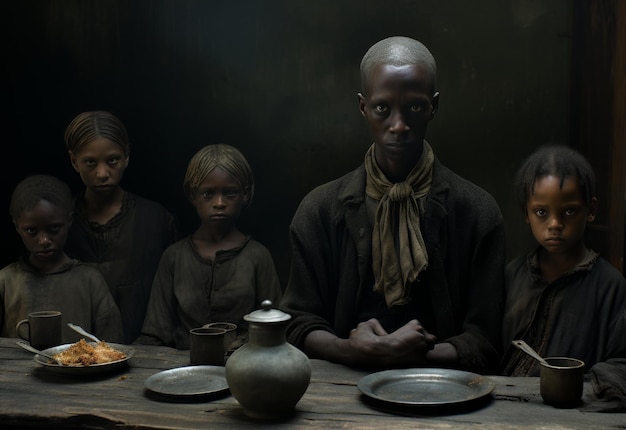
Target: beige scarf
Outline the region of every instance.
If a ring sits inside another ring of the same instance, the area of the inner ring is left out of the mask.
[[[407,304],[410,295],[409,286],[428,265],[428,258],[420,228],[420,212],[417,200],[429,192],[432,180],[434,157],[433,150],[425,140],[422,157],[409,174],[404,182],[394,184],[389,181],[376,163],[373,144],[365,155],[365,167],[367,176],[366,194],[379,202],[375,216],[372,243],[373,270],[375,282],[374,291],[384,293],[387,306]],[[396,250],[395,241],[398,237],[398,253]]]

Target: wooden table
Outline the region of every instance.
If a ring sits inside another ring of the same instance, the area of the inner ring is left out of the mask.
[[[164,347],[138,346],[128,366],[113,374],[79,379],[56,375],[34,362],[33,355],[19,348],[14,339],[0,338],[0,428],[38,428],[145,429],[248,428],[401,429],[454,429],[461,428],[506,429],[521,428],[525,429],[548,428],[571,429],[625,428],[626,414],[587,413],[574,409],[557,409],[544,404],[539,397],[539,378],[522,378],[490,377],[497,384],[493,394],[476,404],[465,405],[461,408],[438,408],[435,412],[421,409],[390,413],[367,401],[357,388],[357,383],[367,372],[319,360],[312,360],[311,384],[297,405],[295,415],[281,422],[263,423],[247,418],[238,402],[229,394],[219,398],[185,403],[157,400],[144,389],[144,382],[150,376],[163,370],[189,365],[188,352]]]

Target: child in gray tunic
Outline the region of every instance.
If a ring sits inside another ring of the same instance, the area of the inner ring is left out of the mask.
[[[66,326],[68,322],[76,323],[105,341],[120,343],[123,339],[121,315],[101,274],[96,270],[68,257],[64,251],[64,247],[72,220],[72,197],[68,186],[57,178],[45,175],[36,175],[27,178],[18,184],[12,195],[10,213],[17,231],[29,253],[24,257],[0,270],[0,335],[4,337],[17,337],[16,324],[31,312],[47,310],[61,311],[63,324],[62,343],[70,343],[80,340],[81,336]]]
[[[263,300],[268,299],[277,305],[281,297],[281,289],[271,255],[265,247],[240,231],[236,225],[242,209],[250,205],[254,192],[254,178],[247,160],[235,147],[219,144],[204,147],[194,155],[189,164],[184,181],[184,189],[200,220],[200,225],[194,233],[169,247],[163,254],[154,281],[146,317],[138,343],[158,344],[184,349],[189,349],[189,330],[213,322],[230,322],[238,325],[238,341],[230,347],[231,351],[246,340],[247,328],[243,316],[259,307]]]

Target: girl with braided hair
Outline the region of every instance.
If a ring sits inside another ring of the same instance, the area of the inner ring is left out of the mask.
[[[121,181],[130,159],[130,142],[124,124],[112,113],[104,111],[91,111],[78,114],[66,128],[65,139],[71,163],[85,185],[85,190],[76,196],[74,222],[69,232],[67,247],[68,254],[97,268],[104,276],[112,295],[122,314],[125,343],[131,343],[139,336],[145,315],[153,278],[161,255],[165,248],[176,240],[177,232],[172,215],[160,204],[136,195],[122,188]]]

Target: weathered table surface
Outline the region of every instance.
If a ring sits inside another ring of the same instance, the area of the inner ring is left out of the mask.
[[[311,384],[297,406],[294,416],[279,422],[260,422],[248,418],[235,398],[228,393],[220,398],[208,398],[187,402],[172,402],[156,398],[144,389],[144,382],[148,377],[160,371],[188,365],[188,352],[164,347],[135,346],[135,354],[127,366],[112,374],[79,379],[56,375],[34,362],[33,355],[19,348],[15,343],[16,339],[0,338],[0,428],[44,428],[139,429],[253,428],[396,429],[446,429],[455,428],[509,429],[518,428],[531,429],[544,428],[573,429],[626,428],[626,414],[588,413],[573,409],[558,409],[544,404],[539,394],[539,378],[511,378],[490,376],[497,386],[492,394],[478,402],[429,410],[418,408],[389,411],[377,404],[373,404],[358,391],[357,383],[367,372],[319,360],[311,360],[312,372]]]

